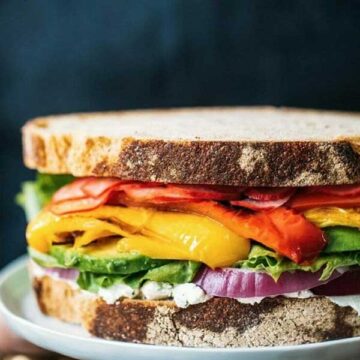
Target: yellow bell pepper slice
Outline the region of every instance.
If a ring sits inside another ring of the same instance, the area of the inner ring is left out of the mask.
[[[66,234],[72,234],[75,238],[74,247],[82,247],[102,238],[116,235],[122,237],[118,245],[118,250],[122,252],[136,251],[142,254],[156,259],[193,260],[202,262],[212,267],[228,266],[239,260],[246,258],[250,249],[250,241],[236,234],[221,224],[205,216],[173,212],[166,212],[143,208],[111,206],[103,206],[91,211],[73,213],[68,215],[58,216],[46,211],[41,212],[29,225],[27,231],[28,244],[35,249],[42,252],[48,252],[52,243],[66,242]]]
[[[345,209],[341,208],[333,207],[329,207],[327,208],[317,208],[311,209],[305,212],[304,215],[309,221],[322,228],[332,226],[339,226],[360,227],[360,209],[356,208]]]
[[[233,232],[221,224],[207,217],[189,214],[166,212],[158,212],[153,214],[142,232],[145,236],[137,237],[132,236],[119,241],[118,250],[122,252],[135,251],[155,259],[166,259],[193,260],[202,262],[213,268],[219,267],[230,266],[239,260],[247,258],[250,247],[250,241],[237,235]]]
[[[80,232],[84,233],[75,238],[75,246],[77,247],[86,245],[102,237],[112,235],[128,236],[130,233],[121,229],[119,226],[94,218],[84,218],[77,216],[58,216],[46,211],[42,211],[38,215],[27,227],[26,235],[29,246],[41,252],[48,252],[52,244],[66,242],[66,234]]]

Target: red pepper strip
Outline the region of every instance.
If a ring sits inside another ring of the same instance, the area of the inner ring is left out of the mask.
[[[360,195],[352,196],[341,196],[319,193],[302,192],[294,195],[286,205],[286,206],[294,209],[301,212],[312,208],[321,207],[328,207],[332,206],[336,207],[347,208],[360,207]]]
[[[195,185],[175,185],[171,184],[165,185],[159,184],[133,183],[135,184],[128,183],[130,184],[120,185],[119,189],[125,192],[127,196],[135,201],[150,201],[162,199],[162,201],[187,200],[202,200],[206,199],[217,200],[230,200],[240,198],[240,191],[243,189],[230,187],[229,188],[223,187]]]

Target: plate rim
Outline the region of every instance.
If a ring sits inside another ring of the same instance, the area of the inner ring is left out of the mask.
[[[89,343],[98,344],[104,346],[108,345],[113,346],[117,346],[123,348],[149,350],[171,351],[194,352],[201,354],[210,352],[217,353],[235,353],[239,354],[260,353],[282,352],[298,350],[307,350],[318,349],[331,346],[345,345],[360,341],[360,336],[335,340],[307,344],[295,345],[268,346],[254,347],[238,347],[224,348],[202,347],[186,347],[167,345],[156,345],[109,340],[99,338],[91,336],[88,338],[73,334],[69,334],[59,331],[31,322],[27,319],[16,314],[6,306],[3,300],[2,289],[5,283],[17,272],[26,271],[26,265],[29,259],[27,255],[24,255],[11,262],[0,271],[0,312],[5,318],[26,326],[32,327],[43,333],[50,333],[56,336],[60,336],[69,340],[78,341]]]

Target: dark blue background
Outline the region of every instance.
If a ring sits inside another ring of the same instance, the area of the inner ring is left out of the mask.
[[[268,104],[335,109],[360,110],[360,1],[252,0],[243,1],[147,0],[112,1],[66,0],[37,1],[33,0],[8,0],[0,2],[0,139],[1,213],[0,267],[25,250],[24,232],[25,224],[22,211],[13,204],[13,198],[22,180],[34,175],[22,167],[19,127],[29,118],[44,114],[112,109],[201,105]]]

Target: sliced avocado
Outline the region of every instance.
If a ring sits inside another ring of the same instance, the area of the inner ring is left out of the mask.
[[[323,251],[325,253],[348,252],[351,251],[360,251],[360,233],[359,229],[349,227],[337,226],[335,227],[330,227],[325,229],[325,235],[328,241],[328,245],[326,247]]]
[[[170,262],[169,260],[159,260],[150,258],[137,253],[119,253],[116,249],[117,239],[113,240],[109,240],[86,246],[85,247],[75,248],[71,245],[54,245],[51,247],[49,255],[56,259],[59,264],[67,268],[75,268],[81,271],[92,272],[102,274],[130,274],[155,268]]]

